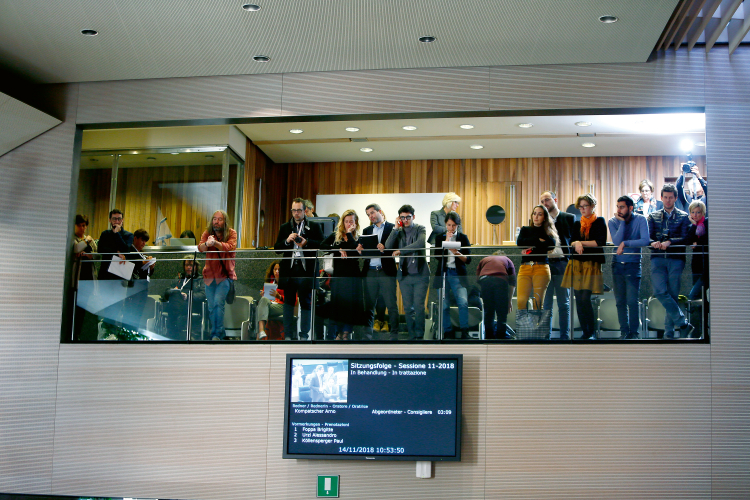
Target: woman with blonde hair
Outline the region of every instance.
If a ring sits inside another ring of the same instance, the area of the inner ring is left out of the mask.
[[[708,220],[706,216],[706,206],[701,200],[695,200],[689,204],[689,218],[691,225],[688,234],[688,240],[692,247],[692,253],[691,266],[693,282],[693,286],[689,294],[689,300],[695,300],[703,298],[703,291],[709,287],[708,230]]]
[[[338,334],[335,340],[350,340],[354,324],[364,324],[364,299],[359,261],[362,250],[358,250],[360,225],[357,213],[350,209],[343,213],[335,232],[328,236],[321,244],[321,249],[329,249],[334,256],[333,271],[331,282],[331,300],[328,305],[330,318],[337,323]]]
[[[548,255],[549,250],[559,245],[559,236],[546,207],[542,205],[538,205],[533,208],[532,215],[532,225],[522,227],[517,240],[517,247],[527,247],[521,260],[521,264],[517,278],[517,297],[519,310],[527,309],[527,304],[530,297],[532,298],[532,310],[542,309],[545,294],[551,278]]]
[[[434,245],[437,234],[445,234],[447,231],[445,220],[446,215],[452,212],[457,212],[462,199],[454,192],[450,192],[444,195],[442,202],[443,207],[430,213],[430,222],[432,231],[427,240],[430,244]],[[460,224],[457,229],[459,233],[463,231]]]
[[[595,210],[598,200],[591,194],[585,194],[577,197],[576,206],[580,211],[581,215],[580,221],[576,221],[573,226],[571,246],[573,255],[567,265],[561,286],[568,288],[573,287],[577,313],[583,332],[581,339],[596,339],[596,320],[591,299],[592,294],[603,294],[603,284],[602,265],[605,261],[603,248],[606,243],[607,235],[607,227],[604,217],[596,217]]]

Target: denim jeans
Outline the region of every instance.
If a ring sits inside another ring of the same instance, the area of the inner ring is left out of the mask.
[[[549,264],[551,275],[551,280],[546,292],[543,307],[544,310],[552,310],[554,302],[554,296],[558,297],[557,298],[559,321],[560,340],[565,340],[569,339],[570,327],[570,289],[561,286],[567,264],[567,260],[563,259],[551,259]]]
[[[639,295],[640,283],[642,274],[640,262],[628,262],[624,263],[612,262],[613,288],[618,315],[621,335],[624,336],[637,337],[640,323],[639,318]]]
[[[450,287],[456,300],[459,314],[459,324],[461,329],[468,329],[469,325],[468,310],[468,295],[467,290],[462,284],[456,270],[457,269],[447,268],[445,278],[446,292],[443,301],[443,332],[452,331],[452,323],[450,317],[450,300],[448,299],[447,288]]]
[[[427,294],[429,283],[429,276],[425,275],[414,275],[410,274],[399,280],[399,286],[401,291],[407,326],[410,339],[423,339],[425,331],[425,314],[424,305]]]
[[[662,257],[652,257],[651,263],[652,283],[655,296],[664,307],[666,311],[665,324],[665,338],[673,338],[675,326],[680,327],[686,323],[685,317],[677,302],[680,288],[682,273],[686,264],[684,260]]]
[[[210,284],[206,286],[206,297],[208,305],[208,310],[210,326],[210,333],[211,337],[215,336],[224,337],[224,318],[226,298],[230,288],[230,280],[226,279],[221,282],[214,281]]]

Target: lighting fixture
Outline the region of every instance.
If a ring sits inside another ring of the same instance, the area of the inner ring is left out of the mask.
[[[210,158],[208,159],[214,158],[214,155],[212,155],[208,154],[210,155],[205,155],[205,158]]]
[[[348,132],[356,132],[360,131],[360,128],[356,127],[347,127],[344,129]]]
[[[241,7],[245,10],[251,12],[259,11],[262,8],[258,5],[254,4],[245,4]]]
[[[685,139],[680,142],[680,149],[686,152],[689,152],[693,150],[694,144],[690,139]]]
[[[156,158],[154,157],[148,157],[145,159],[150,160],[156,160]]]
[[[364,147],[360,148],[360,151],[365,153],[369,153],[373,151],[373,149],[368,147]]]
[[[436,37],[434,36],[423,36],[418,38],[419,41],[425,43],[431,43],[435,41],[436,41]]]
[[[700,147],[705,147],[706,145],[706,143],[704,142],[699,142],[695,143],[695,146]]]
[[[265,63],[270,61],[270,57],[263,55],[257,55],[252,58],[257,62]]]
[[[574,123],[576,124],[574,125],[581,127],[588,127],[592,125],[592,123],[591,122],[583,121],[579,121]]]
[[[402,127],[403,130],[410,131],[417,130],[417,127],[415,126],[407,125]]]
[[[180,153],[176,152],[172,152],[174,153],[169,153],[173,155],[177,155]]]
[[[517,125],[520,128],[532,128],[534,125],[531,123],[521,123]]]
[[[587,148],[591,148],[595,147],[595,144],[591,142],[584,142],[586,143],[582,143],[582,146]]]
[[[472,149],[479,150],[484,148],[484,146],[477,144],[472,144],[474,145],[470,145],[471,150]]]
[[[289,132],[293,134],[300,134],[304,132],[302,129],[290,129]]]
[[[610,15],[604,15],[599,17],[599,19],[602,23],[609,24],[615,23],[619,20],[618,17]]]
[[[474,126],[470,124],[464,124],[460,125],[460,128],[465,130],[469,130],[474,128]]]
[[[98,35],[98,31],[91,29],[83,29],[82,31],[81,29],[81,34],[85,36],[94,36]]]

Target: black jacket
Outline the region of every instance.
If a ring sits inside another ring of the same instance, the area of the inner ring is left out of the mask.
[[[130,247],[133,242],[133,234],[123,229],[116,233],[110,229],[102,231],[97,245],[99,253],[106,254],[115,254],[117,253],[124,254],[130,251]],[[103,255],[98,277],[101,280],[117,280],[121,278],[113,274],[109,273],[108,269],[113,255]]]
[[[572,259],[576,260],[597,262],[602,264],[606,261],[603,248],[606,244],[607,236],[607,226],[604,217],[597,217],[590,228],[588,237],[584,237],[580,234],[581,224],[579,220],[574,223],[572,241],[595,241],[598,247],[584,247],[583,254],[579,255],[573,251]]]
[[[395,277],[397,274],[395,260],[392,256],[393,250],[385,250],[381,253],[380,251],[363,251],[363,256],[368,257],[381,257],[382,268],[386,275]],[[394,227],[394,224],[389,222],[384,222],[384,228],[381,239],[379,243],[385,244]],[[363,230],[363,235],[373,235],[373,226],[371,225]],[[366,276],[369,269],[369,259],[363,269],[363,276]]]
[[[666,212],[664,209],[654,212],[648,216],[648,223],[650,243],[657,241],[671,241],[670,245],[666,251],[651,249],[652,257],[666,257],[679,259],[685,261],[687,256],[685,254],[686,250],[685,245],[689,244],[688,235],[691,225],[687,213],[679,209],[675,206],[671,216],[667,222]]]
[[[446,233],[438,233],[435,238],[435,245],[431,251],[436,260],[437,265],[435,275],[433,282],[433,287],[438,288],[442,288],[442,281],[441,277],[446,268],[450,251],[441,247],[446,237]],[[455,260],[456,271],[463,287],[468,288],[467,272],[466,267],[471,261],[471,256],[470,241],[466,235],[460,232],[456,235],[456,239],[461,245],[460,253],[468,257],[465,263],[457,257]]]
[[[554,224],[559,236],[563,253],[565,256],[565,261],[572,254],[569,246],[572,240],[572,236],[573,226],[575,222],[575,218],[573,215],[566,212],[558,211],[558,215]]]
[[[537,262],[545,264],[549,263],[547,252],[555,247],[555,243],[553,238],[547,234],[544,228],[533,226],[523,226],[517,238],[517,246],[522,247],[527,247],[531,249],[531,254],[524,254],[521,259],[521,263],[530,262]],[[541,238],[545,241],[540,241]]]
[[[305,271],[302,276],[292,276],[292,258],[294,254],[294,244],[288,245],[286,240],[290,234],[296,231],[296,223],[291,219],[280,227],[277,239],[274,246],[276,253],[282,255],[284,259],[280,266],[279,287],[283,289],[286,282],[290,277],[307,277],[312,278],[316,276],[318,267],[316,257],[317,251],[323,239],[322,231],[320,227],[317,223],[311,222],[305,218],[302,236],[308,241],[302,252],[304,258],[305,256]]]

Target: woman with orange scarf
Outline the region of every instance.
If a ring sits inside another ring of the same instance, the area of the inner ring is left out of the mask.
[[[596,320],[590,295],[603,293],[603,286],[602,265],[605,261],[603,248],[606,243],[607,233],[607,226],[604,218],[595,216],[596,199],[591,193],[577,197],[576,206],[581,212],[581,220],[575,222],[573,226],[571,247],[573,251],[572,256],[566,268],[562,283],[562,287],[572,287],[574,291],[576,309],[583,332],[581,339],[596,339]]]

